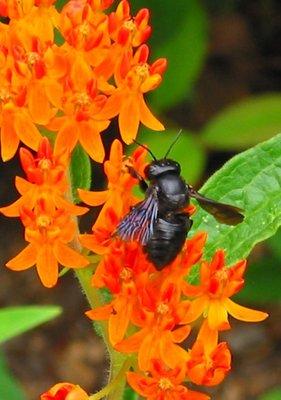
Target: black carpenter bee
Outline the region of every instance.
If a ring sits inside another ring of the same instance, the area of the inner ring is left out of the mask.
[[[182,210],[189,204],[191,198],[195,198],[203,209],[214,216],[218,222],[230,225],[235,225],[241,223],[244,217],[240,208],[212,200],[201,195],[188,184],[184,180],[180,175],[181,168],[178,162],[167,158],[172,147],[178,139],[179,135],[169,148],[164,158],[157,160],[151,151],[142,144],[137,143],[148,150],[154,160],[144,169],[145,177],[149,182],[149,186],[146,182],[132,167],[128,166],[128,169],[131,175],[139,180],[141,189],[145,191],[145,199],[132,208],[130,212],[123,218],[117,228],[117,233],[124,241],[136,240],[141,243],[149,261],[155,265],[156,269],[160,270],[173,261],[181,250],[184,244],[187,234],[191,228],[193,222],[187,213]]]

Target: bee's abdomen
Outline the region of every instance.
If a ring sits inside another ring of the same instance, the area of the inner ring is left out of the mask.
[[[192,222],[186,214],[180,213],[181,214],[168,215],[157,220],[154,227],[152,236],[144,248],[148,258],[155,266],[159,270],[163,269],[167,265],[173,261],[184,245],[187,233],[191,227]]]

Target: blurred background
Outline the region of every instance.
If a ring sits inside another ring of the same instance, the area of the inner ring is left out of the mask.
[[[164,154],[176,132],[183,128],[183,133],[179,143],[174,147],[171,156],[181,163],[183,175],[188,182],[199,188],[209,176],[235,154],[273,136],[281,131],[281,45],[280,36],[281,16],[280,1],[266,0],[241,1],[237,0],[178,0],[174,2],[167,0],[131,0],[134,12],[143,7],[151,8],[153,33],[149,43],[151,50],[150,62],[160,57],[167,57],[169,66],[161,87],[155,91],[148,101],[153,111],[164,123],[168,131],[163,134],[142,130],[138,140],[149,145],[158,157]],[[94,334],[91,325],[83,314],[89,307],[71,273],[67,274],[53,290],[42,288],[34,270],[16,274],[5,268],[1,268],[0,307],[26,304],[55,304],[63,306],[64,314],[51,322],[8,342],[3,348],[3,357],[0,361],[0,388],[5,379],[16,379],[20,389],[16,397],[5,398],[0,400],[37,400],[39,394],[58,381],[76,382],[92,393],[104,384],[103,372],[108,366],[102,343]],[[250,257],[245,289],[238,297],[246,305],[262,309],[270,314],[269,319],[260,324],[232,322],[233,330],[223,336],[230,344],[233,354],[232,372],[220,386],[209,391],[215,400],[281,400],[281,274],[281,231],[272,238],[256,246]],[[0,234],[1,258],[2,265],[23,248],[22,228],[16,219],[7,219],[1,216]],[[1,165],[0,173],[1,185],[0,206],[9,204],[18,197],[14,187],[14,175],[22,175],[16,159]],[[96,163],[93,167],[95,189],[102,189],[105,184],[102,171]],[[108,151],[113,138],[118,137],[113,124],[103,136]],[[97,211],[81,222],[83,232],[89,229]]]

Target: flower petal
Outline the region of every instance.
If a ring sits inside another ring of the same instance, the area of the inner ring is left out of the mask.
[[[118,299],[118,303],[114,302],[114,307],[115,313],[112,313],[109,319],[108,328],[110,341],[113,346],[117,343],[123,340],[124,337],[129,324],[130,319],[132,310],[132,306],[126,297],[122,297]]]
[[[51,246],[47,245],[46,245],[41,248],[41,250],[38,255],[37,260],[37,271],[40,279],[44,286],[50,288],[54,286],[57,282],[58,276],[58,263],[53,253],[53,250]]]
[[[78,206],[69,202],[61,197],[56,195],[54,201],[57,208],[62,209],[70,214],[72,214],[78,216],[85,214],[89,209],[86,207]]]
[[[33,149],[34,150],[38,150],[39,144],[41,140],[42,137],[39,131],[33,122],[27,111],[23,110],[22,110],[18,112],[17,113],[15,117],[15,130],[20,140],[29,147]]]
[[[166,332],[166,334],[162,336],[159,342],[160,346],[160,352],[161,358],[170,368],[174,368],[179,365],[184,363],[187,362],[189,355],[188,357],[188,352],[178,345],[174,343],[173,344],[171,332]]]
[[[136,138],[140,120],[140,112],[139,108],[138,99],[136,96],[130,96],[126,99],[123,99],[123,104],[121,108],[118,121],[119,123],[120,134],[121,134],[123,140],[126,144],[130,144]]]
[[[94,235],[90,234],[81,234],[83,235],[79,235],[79,240],[83,247],[84,247],[87,249],[91,250],[95,253],[101,255],[106,254],[108,251],[108,247],[100,244],[95,240]]]
[[[81,189],[78,189],[78,193],[81,200],[87,204],[93,206],[97,206],[101,205],[107,201],[109,194],[109,190],[94,192]]]
[[[85,313],[91,320],[106,320],[111,316],[113,309],[111,302],[110,304],[109,304],[90,310]]]
[[[73,119],[67,119],[58,132],[54,147],[54,153],[57,154],[61,154],[65,152],[72,151],[76,144],[78,140],[78,129],[77,125]]]
[[[180,343],[187,338],[191,330],[191,327],[187,325],[185,325],[171,332],[173,342],[178,343]]]
[[[148,332],[148,329],[141,329],[141,330],[137,332],[128,338],[127,338],[123,340],[119,343],[114,346],[116,350],[122,352],[126,353],[130,353],[137,352],[139,349],[142,343],[143,339],[147,336]]]
[[[202,314],[207,306],[207,301],[205,297],[199,297],[191,302],[190,307],[188,313],[185,318],[182,322],[187,323],[193,322],[194,321],[198,319]]]
[[[6,216],[7,217],[17,217],[20,215],[19,210],[23,203],[23,197],[20,197],[20,198],[10,205],[5,207],[1,207],[0,210],[0,212]]]
[[[28,95],[28,106],[30,114],[34,122],[41,125],[45,125],[49,122],[50,118],[50,105],[43,86],[42,83],[35,79],[29,86]]]
[[[153,130],[159,131],[163,131],[165,128],[161,122],[153,115],[146,104],[142,94],[139,96],[140,116],[140,120],[144,125]]]
[[[212,300],[209,305],[208,316],[208,321],[209,327],[213,330],[225,330],[230,329],[230,326],[228,320],[227,311],[224,305],[221,301],[217,300]]]
[[[249,322],[258,322],[262,321],[268,317],[267,313],[256,310],[251,309],[237,304],[230,299],[226,299],[224,303],[226,308],[230,315],[239,320]]]
[[[59,240],[54,246],[54,252],[55,256],[60,264],[66,267],[71,268],[79,268],[84,267],[89,264],[89,261],[83,256],[63,243],[62,244]]]
[[[142,396],[147,398],[148,395],[153,393],[156,395],[158,388],[158,381],[155,379],[148,377],[140,375],[134,372],[127,372],[127,380],[130,386],[138,393]]]
[[[1,156],[3,161],[6,161],[12,158],[15,154],[19,144],[19,139],[14,129],[13,122],[13,116],[11,113],[3,112],[3,120],[1,130]]]
[[[36,264],[37,255],[37,251],[35,246],[31,244],[28,244],[18,255],[11,260],[6,263],[6,266],[11,269],[15,271],[19,271],[27,269],[31,267]]]
[[[79,138],[81,144],[90,157],[94,160],[98,162],[103,162],[105,154],[103,144],[99,132],[94,125],[94,122],[88,123],[84,122],[83,124],[81,121],[79,128],[80,133]]]

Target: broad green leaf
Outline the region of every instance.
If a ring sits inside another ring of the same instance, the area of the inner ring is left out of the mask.
[[[203,148],[198,142],[195,135],[188,131],[184,130],[170,152],[169,157],[179,162],[181,166],[182,175],[189,183],[194,184],[200,179],[204,170],[206,159],[206,155]],[[177,130],[171,130],[168,132],[154,132],[146,130],[143,130],[139,136],[138,141],[147,145],[151,151],[155,154],[156,158],[162,158],[165,154],[172,143],[175,139],[179,131]]]
[[[11,373],[6,365],[4,358],[2,354],[0,354],[0,399],[3,400],[26,400],[26,397],[23,392],[20,386]]]
[[[138,400],[138,398],[139,398],[137,393],[131,388],[130,387],[126,387],[124,391],[123,398],[123,400]]]
[[[210,178],[200,191],[204,195],[216,200],[238,206],[245,210],[245,219],[242,223],[235,226],[220,224],[198,206],[198,211],[193,218],[194,222],[192,233],[203,230],[208,232],[208,240],[205,254],[208,258],[219,248],[226,248],[229,264],[247,256],[256,243],[260,242],[273,235],[281,224],[281,134],[234,157]]]
[[[275,303],[281,303],[281,283],[279,278],[281,270],[281,262],[279,262],[275,259],[266,258],[256,263],[251,263],[248,267],[246,272],[245,283],[245,287],[239,293],[236,297],[237,299],[245,301],[249,304],[252,303],[256,304]]]
[[[260,397],[259,396],[259,400],[280,400],[281,398],[281,386],[280,386],[276,388],[271,390],[272,391],[268,392]]]
[[[271,137],[281,131],[281,94],[267,94],[246,99],[225,109],[211,120],[203,129],[201,136],[202,142],[210,148],[220,150],[239,150],[247,148]]]
[[[167,109],[177,104],[184,98],[190,96],[194,84],[202,68],[206,53],[208,36],[207,35],[207,17],[205,12],[199,1],[195,0],[176,0],[178,2],[153,0],[146,1],[140,0],[135,0],[133,3],[135,11],[142,7],[148,7],[151,11],[151,25],[153,29],[151,38],[149,42],[151,53],[150,61],[152,62],[158,58],[167,58],[168,62],[168,68],[164,75],[163,81],[160,86],[151,95],[149,103],[154,111],[159,111]]]
[[[91,164],[90,159],[88,155],[79,143],[75,148],[72,154],[71,162],[70,167],[71,180],[72,184],[72,192],[73,198],[75,203],[79,203],[81,201],[76,193],[78,188],[89,190],[91,185]]]
[[[12,307],[2,308],[0,311],[0,343],[19,335],[33,328],[58,316],[62,311],[60,307],[56,306],[23,306],[21,307]]]

